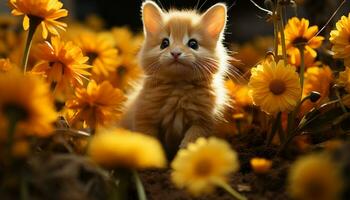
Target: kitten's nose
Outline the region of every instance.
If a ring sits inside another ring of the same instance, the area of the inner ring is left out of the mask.
[[[174,59],[178,59],[179,57],[182,53],[179,51],[172,51],[171,54],[172,55]]]

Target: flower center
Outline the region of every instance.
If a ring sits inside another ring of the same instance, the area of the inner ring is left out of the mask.
[[[95,52],[88,52],[87,51],[86,56],[89,57],[88,63],[91,65],[92,65],[94,61],[98,56],[99,55]]]
[[[292,43],[293,43],[294,46],[303,45],[305,45],[308,41],[309,40],[303,37],[298,37],[294,39]]]
[[[206,160],[201,160],[197,162],[195,168],[195,173],[199,176],[207,176],[212,170],[212,164]]]
[[[117,70],[117,74],[120,76],[122,76],[127,72],[127,68],[123,66],[119,66]]]
[[[279,95],[285,92],[286,88],[285,82],[281,80],[277,79],[273,80],[272,80],[269,85],[269,88],[272,93],[276,95]]]
[[[15,122],[22,121],[26,121],[24,120],[28,119],[29,115],[28,111],[22,106],[14,103],[8,103],[4,105],[2,110],[3,112],[9,120],[11,120]]]

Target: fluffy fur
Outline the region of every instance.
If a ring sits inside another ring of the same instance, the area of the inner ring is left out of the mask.
[[[171,10],[167,12],[162,10],[153,1],[145,1],[142,6],[142,16],[144,25],[145,39],[144,43],[139,54],[139,61],[144,70],[146,77],[141,89],[131,101],[124,120],[124,126],[132,130],[156,136],[161,140],[168,154],[174,154],[177,150],[200,137],[207,137],[213,133],[216,121],[220,119],[221,113],[227,102],[227,98],[223,81],[227,68],[228,55],[222,43],[223,35],[226,23],[226,5],[217,3],[202,15],[193,10]],[[191,39],[198,41],[199,48],[195,50],[189,47],[187,42]],[[169,39],[169,46],[163,49],[159,47],[165,37]],[[172,56],[171,52],[181,52],[177,60]]]

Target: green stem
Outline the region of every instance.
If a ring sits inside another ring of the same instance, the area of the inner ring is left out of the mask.
[[[305,45],[303,44],[298,47],[300,52],[300,61],[301,59],[300,66],[300,70],[299,74],[300,78],[301,94],[303,93],[304,78],[305,66],[304,48]]]
[[[132,171],[135,182],[138,195],[138,199],[141,200],[147,200],[147,199],[143,185],[137,171],[135,170]]]
[[[130,186],[131,176],[131,174],[129,170],[125,169],[118,169],[117,168],[116,173],[118,173],[116,178],[119,180],[119,181],[116,192],[115,196],[115,200],[123,200],[128,199],[128,190]]]
[[[337,87],[335,90],[336,97],[338,98],[339,102],[341,108],[344,113],[347,113],[347,110],[343,102],[338,89]]]
[[[231,186],[224,182],[221,181],[217,183],[219,187],[220,186],[222,188],[235,198],[235,199],[240,200],[247,200],[247,198],[246,197],[242,195],[231,187]]]
[[[12,156],[12,148],[14,141],[15,130],[16,128],[17,120],[16,120],[12,118],[10,118],[9,121],[7,137],[7,150],[8,158],[10,159]]]
[[[278,3],[279,16],[280,16],[279,20],[280,24],[279,22],[280,29],[279,32],[280,30],[281,39],[282,53],[285,65],[288,63],[287,59],[286,46],[285,42],[284,25],[284,18],[283,9],[281,5],[279,4]]]
[[[41,22],[41,21],[39,18],[35,17],[30,17],[30,22],[29,29],[26,41],[23,57],[22,62],[23,72],[26,73],[27,67],[28,62],[29,54],[31,48],[33,37],[38,26]]]
[[[275,58],[278,58],[278,27],[277,20],[275,19],[273,19],[274,31],[274,40],[275,38],[274,43],[274,48]]]
[[[273,138],[278,130],[280,126],[279,124],[281,123],[281,113],[280,111],[277,115],[277,116],[273,123],[270,134],[269,133],[267,140],[267,144],[265,145],[269,146],[271,143],[273,139]]]
[[[28,200],[28,183],[26,177],[24,173],[22,173],[20,187],[20,199],[23,200]]]

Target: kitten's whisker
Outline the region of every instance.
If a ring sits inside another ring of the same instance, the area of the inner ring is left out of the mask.
[[[207,0],[205,0],[202,4],[198,9],[200,11],[202,7],[206,4]]]

